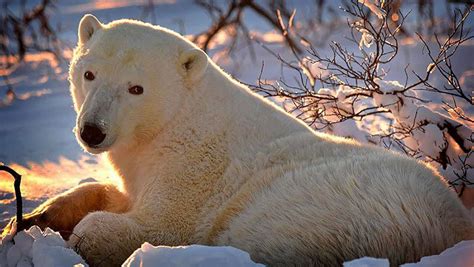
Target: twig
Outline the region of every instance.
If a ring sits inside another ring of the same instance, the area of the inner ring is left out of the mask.
[[[23,209],[21,191],[20,187],[21,183],[21,175],[11,168],[5,165],[0,165],[0,171],[3,171],[7,172],[14,177],[14,185],[15,195],[17,210],[16,215],[17,227],[17,231],[19,231],[23,230]]]

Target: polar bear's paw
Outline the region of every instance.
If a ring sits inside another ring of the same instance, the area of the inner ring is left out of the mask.
[[[143,242],[135,224],[132,220],[124,215],[105,212],[94,212],[85,217],[74,229],[73,233],[68,241],[68,245],[73,248],[89,263],[94,266],[98,265],[103,266],[118,266]]]

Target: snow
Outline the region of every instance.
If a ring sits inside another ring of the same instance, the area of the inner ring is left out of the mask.
[[[359,44],[359,49],[363,49],[364,45],[366,48],[370,48],[373,43],[374,39],[374,38],[370,32],[370,31],[365,28],[364,29],[364,25],[362,21],[356,21],[354,24],[354,28],[362,34]]]
[[[88,266],[84,260],[73,250],[69,248],[58,232],[53,231],[48,228],[43,232],[38,226],[34,226],[29,229],[20,232],[12,238],[12,236],[5,237],[0,245],[0,266],[17,267],[40,266],[57,267],[68,266]],[[195,267],[202,266],[211,267],[215,266],[242,267],[263,267],[264,265],[253,262],[248,253],[233,247],[215,247],[199,245],[181,246],[176,247],[160,246],[153,246],[146,242],[138,249],[124,262],[122,266],[130,267],[139,266],[172,266]]]
[[[61,267],[62,266],[87,266],[84,260],[75,252],[69,248],[59,233],[47,228],[43,232],[38,226],[34,226],[27,230],[22,231],[13,237],[9,236],[5,237],[0,245],[0,266],[18,267],[39,266]]]
[[[326,69],[326,68],[322,63],[315,61],[309,57],[305,57],[300,61],[299,65],[303,72],[309,80],[312,87],[315,83],[315,78],[319,78],[318,77],[322,78],[326,77],[329,73]]]
[[[379,90],[385,94],[400,92],[404,89],[404,86],[402,85],[397,81],[386,81],[378,79],[375,79],[375,81],[379,86]]]
[[[362,257],[364,258],[361,258],[346,262],[342,265],[345,267],[389,267],[389,262],[387,259],[383,259],[367,257]]]
[[[455,267],[474,266],[474,239],[469,241],[462,241],[453,247],[446,250],[439,255],[424,257],[417,263],[404,264],[402,267],[442,267],[446,266]]]
[[[374,38],[370,33],[368,30],[364,29],[359,29],[359,30],[362,34],[361,39],[359,45],[359,49],[362,49],[364,45],[366,48],[370,48],[373,43]]]
[[[0,244],[0,266],[17,267],[40,266],[88,266],[84,260],[73,250],[69,248],[59,233],[48,228],[43,232],[38,226],[34,226],[29,229],[19,232],[15,237],[9,236],[5,237]],[[213,267],[227,266],[232,267],[263,267],[264,265],[253,262],[247,252],[228,246],[216,247],[200,245],[178,246],[174,247],[166,246],[154,246],[146,242],[138,249],[123,263],[122,267],[180,266],[187,267],[196,267],[200,266]],[[474,266],[474,240],[462,241],[438,255],[424,257],[418,262],[401,265],[401,267],[442,267],[446,266],[455,267]],[[343,267],[389,267],[389,261],[385,259],[379,259],[364,257],[343,263]]]
[[[255,263],[251,260],[248,253],[233,247],[213,247],[200,245],[180,246],[176,247],[160,246],[153,246],[146,242],[137,250],[124,262],[123,267],[156,266],[167,266],[171,267],[175,266],[200,267],[218,267],[222,266],[233,267],[263,267],[264,265]]]
[[[386,14],[385,14],[386,12],[377,6],[376,3],[378,3],[378,0],[373,1],[369,0],[358,0],[359,3],[361,3],[371,10],[379,19],[383,19],[384,18]]]
[[[432,63],[430,63],[427,67],[427,68],[426,72],[431,74],[435,71],[436,67],[436,64]]]
[[[427,256],[422,258],[419,262],[415,263],[410,263],[401,265],[400,267],[443,267],[448,266],[453,267],[457,267],[474,266],[474,239],[469,241],[462,241],[452,247],[447,249],[439,255]],[[378,259],[367,257],[362,258],[347,262],[344,263],[344,267],[389,267],[390,265],[388,259]]]
[[[359,126],[358,126],[356,121],[352,120],[345,120],[341,122],[331,126],[332,133],[343,137],[349,137],[361,142],[365,143],[368,142],[368,137],[364,131],[360,130]]]
[[[441,158],[441,153],[446,152],[451,166],[458,169],[462,169],[460,160],[467,156],[465,152],[457,147],[461,145],[466,148],[472,147],[473,143],[469,140],[474,130],[467,124],[461,124],[457,122],[454,110],[445,115],[429,107],[424,103],[418,100],[418,93],[413,90],[404,91],[404,86],[397,81],[390,80],[386,81],[380,80],[376,80],[379,87],[377,92],[373,92],[373,105],[388,109],[393,117],[395,122],[394,127],[410,130],[411,134],[403,139],[403,143],[412,150],[420,152],[426,157],[437,159]],[[456,128],[457,135],[461,137],[461,141],[455,142],[447,129],[448,125]],[[450,172],[443,172],[443,175],[449,179],[452,179],[453,173],[452,168]],[[428,71],[432,71],[433,67],[428,67]]]

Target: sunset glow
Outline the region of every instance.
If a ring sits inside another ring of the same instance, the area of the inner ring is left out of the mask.
[[[84,156],[76,162],[62,157],[57,162],[45,161],[41,163],[32,162],[25,166],[14,163],[8,165],[22,175],[22,181],[21,186],[23,198],[34,199],[47,196],[50,197],[58,193],[73,187],[77,185],[82,180],[88,178],[93,178],[99,181],[117,182],[118,180],[113,174],[107,163],[102,158],[97,158],[97,163],[90,156]],[[14,192],[13,185],[13,179],[7,172],[0,172],[0,190],[7,192]]]
[[[151,1],[143,0],[95,0],[90,2],[71,6],[66,9],[64,13],[78,13],[90,11],[104,10],[124,7],[131,6],[138,6],[149,5],[149,3]],[[151,3],[155,5],[162,4],[171,4],[175,3],[175,0],[153,0]]]

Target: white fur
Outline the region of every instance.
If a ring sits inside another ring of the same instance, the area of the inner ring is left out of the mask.
[[[392,263],[415,261],[423,256],[438,253],[462,239],[473,238],[472,224],[461,202],[434,171],[412,159],[378,148],[315,132],[268,101],[255,94],[228,76],[189,41],[167,29],[131,20],[119,20],[103,26],[93,16],[86,16],[80,24],[88,26],[79,30],[79,36],[84,36],[75,51],[70,70],[71,90],[78,115],[77,128],[81,127],[86,120],[92,120],[104,126],[108,138],[97,148],[83,147],[93,153],[104,152],[123,180],[124,189],[132,204],[127,213],[119,214],[103,211],[90,213],[76,227],[70,241],[91,264],[118,264],[145,241],[158,245],[184,245],[194,243],[235,246],[249,252],[254,260],[271,265],[332,265],[363,256],[389,258]],[[132,85],[143,85],[144,95],[130,95],[127,90]],[[84,81],[83,74],[88,69],[96,74],[95,81]]]

